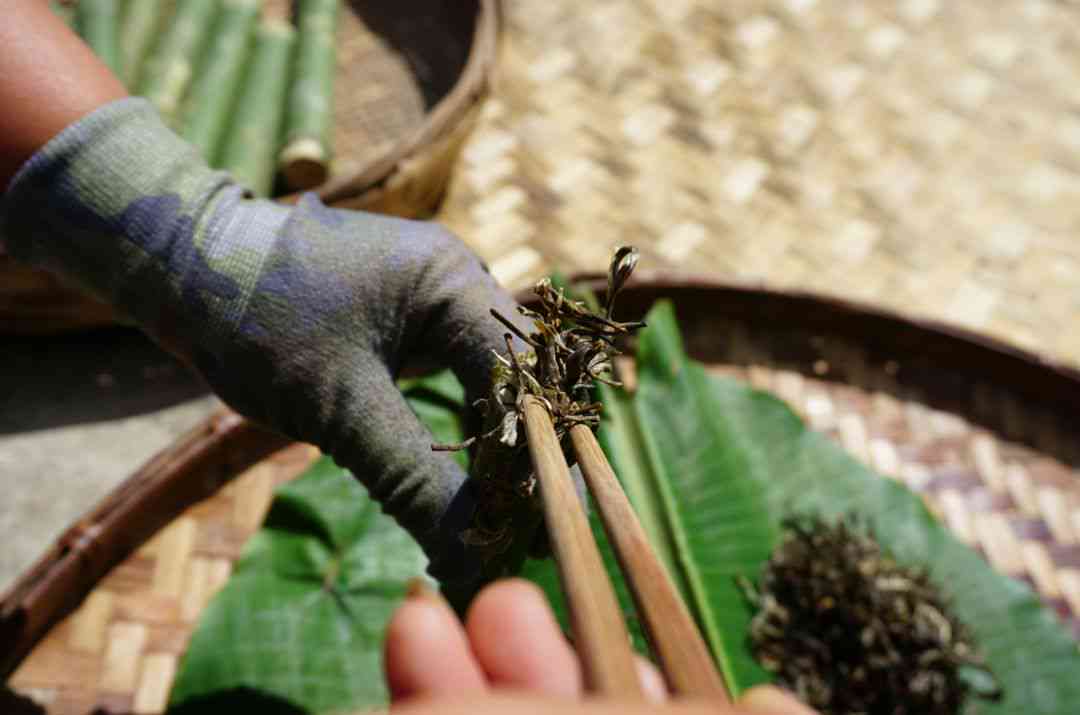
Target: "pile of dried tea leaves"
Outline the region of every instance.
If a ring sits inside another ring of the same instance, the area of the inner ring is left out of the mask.
[[[897,564],[853,517],[830,524],[818,518],[804,517],[785,521],[783,539],[771,556],[756,587],[743,583],[751,600],[759,609],[751,622],[750,645],[757,660],[806,703],[827,715],[868,714],[958,714],[969,695],[992,699],[1000,696],[994,679],[977,654],[968,629],[951,614],[945,599],[923,570]]]
[[[530,394],[546,405],[569,465],[576,463],[568,439],[570,428],[581,423],[594,429],[599,425],[601,405],[593,397],[594,383],[618,384],[604,376],[612,370],[612,358],[619,353],[617,341],[645,325],[642,321],[620,322],[612,318],[614,301],[637,265],[639,254],[632,246],[617,249],[610,265],[605,303],[595,311],[581,301],[572,300],[548,278],[538,282],[534,289],[539,304],[536,310],[520,307],[521,314],[532,321],[534,330],[527,334],[493,308],[492,315],[507,328],[505,354],[497,353],[490,394],[473,405],[484,415],[480,434],[459,445],[433,445],[434,450],[456,450],[476,445],[469,474],[479,505],[468,529],[461,535],[464,542],[476,547],[485,556],[485,578],[515,572],[528,550],[541,551],[532,541],[540,525],[540,506],[536,497],[536,480],[529,460],[523,424],[522,398]],[[514,351],[514,335],[529,349],[522,352]]]

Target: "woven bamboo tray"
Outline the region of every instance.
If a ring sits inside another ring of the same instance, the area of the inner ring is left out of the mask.
[[[477,118],[480,105],[487,94],[495,57],[499,26],[497,0],[470,0],[448,3],[425,0],[399,0],[393,3],[347,0],[339,29],[335,86],[334,160],[329,180],[315,192],[332,205],[411,217],[430,216],[444,195],[454,163]],[[113,323],[111,308],[88,298],[50,274],[19,265],[9,258],[0,244],[0,334],[41,334]],[[285,13],[288,3],[284,0],[268,0],[266,13]]]
[[[1080,420],[1080,373],[980,336],[808,294],[778,292],[701,280],[645,279],[622,294],[620,312],[640,315],[657,297],[673,298],[690,353],[723,372],[775,393],[859,459],[921,493],[934,511],[960,539],[981,551],[995,569],[1029,583],[1061,618],[1063,627],[1080,636],[1080,450],[1068,430]],[[95,510],[77,522],[0,602],[0,674],[10,674],[11,702],[38,702],[50,713],[160,713],[186,642],[210,596],[225,582],[245,540],[258,527],[276,486],[298,474],[317,456],[313,447],[288,443],[229,412],[218,414],[147,464]]]

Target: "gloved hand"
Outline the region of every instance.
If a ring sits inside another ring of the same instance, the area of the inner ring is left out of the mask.
[[[164,345],[189,360],[228,404],[247,416],[299,440],[314,443],[354,473],[391,515],[415,536],[430,558],[432,575],[448,583],[472,580],[480,566],[458,538],[474,506],[462,471],[447,454],[430,452],[431,436],[411,412],[393,383],[397,372],[409,355],[428,354],[451,366],[470,394],[479,395],[487,388],[493,349],[504,349],[503,328],[488,315],[492,306],[508,317],[517,315],[511,300],[468,249],[438,225],[326,208],[311,195],[292,208],[250,198],[226,174],[209,169],[193,149],[164,126],[147,101],[129,98],[109,104],[64,130],[24,165],[0,201],[0,235],[15,258],[62,273],[114,305]]]

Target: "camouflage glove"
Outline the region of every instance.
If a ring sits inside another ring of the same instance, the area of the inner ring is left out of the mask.
[[[479,566],[458,537],[473,509],[464,474],[448,455],[430,452],[431,436],[410,411],[393,381],[406,356],[429,354],[452,367],[471,395],[484,393],[495,348],[505,348],[502,328],[488,316],[490,307],[516,316],[511,299],[458,240],[435,224],[329,209],[309,195],[293,208],[250,198],[224,173],[208,169],[191,147],[166,128],[147,102],[131,98],[110,104],[66,129],[25,164],[0,202],[0,235],[15,258],[59,272],[113,304],[163,344],[190,361],[225,401],[243,414],[295,438],[314,443],[361,479],[385,509],[415,536],[430,557],[432,575],[451,583],[471,580]]]

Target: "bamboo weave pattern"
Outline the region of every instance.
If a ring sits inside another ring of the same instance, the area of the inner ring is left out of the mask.
[[[1080,223],[1080,121],[1075,110],[1080,85],[1079,14],[1074,4],[1044,0],[956,3],[945,0],[739,0],[719,3],[700,0],[601,0],[588,4],[553,0],[539,3],[505,3],[507,26],[494,97],[466,153],[441,216],[488,260],[498,278],[520,288],[552,269],[601,271],[615,246],[632,242],[643,250],[642,266],[670,267],[865,300],[911,314],[948,320],[1072,362],[1080,363],[1080,244],[1073,239]]]

